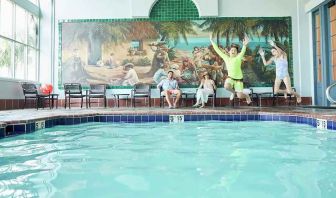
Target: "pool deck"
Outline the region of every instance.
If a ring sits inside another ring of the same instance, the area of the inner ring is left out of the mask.
[[[78,117],[102,115],[231,115],[273,115],[294,116],[298,116],[312,118],[325,119],[329,121],[336,121],[336,109],[318,109],[295,107],[287,107],[237,107],[233,108],[227,107],[219,107],[213,108],[209,107],[201,109],[197,108],[180,108],[176,109],[160,108],[104,108],[78,108],[66,109],[62,108],[56,109],[32,109],[16,110],[0,111],[0,126],[9,124],[26,123],[41,120],[64,117]]]
[[[39,109],[41,110],[31,109],[0,111],[0,139],[17,135],[34,132],[39,129],[46,128],[50,128],[59,125],[73,125],[91,122],[110,122],[121,123],[119,122],[134,123],[163,122],[198,121],[216,120],[221,121],[279,121],[290,122],[300,124],[307,124],[317,128],[333,130],[336,131],[336,109],[317,109],[297,107],[250,107],[242,106],[240,107],[220,107],[212,108],[210,107],[201,109],[189,108],[167,109],[169,108],[149,108],[145,107],[139,108],[78,108],[66,109],[62,108],[56,109]],[[184,117],[178,116],[171,115],[184,115]]]

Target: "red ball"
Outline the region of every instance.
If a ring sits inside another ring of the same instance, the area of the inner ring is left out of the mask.
[[[45,84],[43,85],[42,85],[40,89],[43,94],[48,94],[52,93],[53,89],[53,86],[50,84]]]
[[[47,90],[50,92],[48,93],[52,93],[53,89],[53,86],[50,84],[46,84]]]

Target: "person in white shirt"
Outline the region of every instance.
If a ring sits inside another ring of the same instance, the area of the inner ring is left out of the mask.
[[[179,100],[181,97],[182,92],[181,91],[179,88],[178,83],[174,78],[174,73],[173,71],[169,71],[168,74],[168,78],[163,80],[157,85],[157,89],[159,89],[160,91],[161,86],[163,90],[160,94],[165,96],[170,109],[172,108],[176,108]],[[170,98],[172,95],[176,95],[176,99],[173,106]]]
[[[122,80],[122,84],[123,86],[127,86],[131,85],[132,86],[140,82],[137,74],[134,68],[134,64],[130,63],[128,63],[124,65],[124,69],[127,73],[126,74],[123,78]]]
[[[196,104],[192,106],[194,107],[198,107],[203,108],[207,102],[208,101],[208,97],[210,94],[214,94],[215,90],[216,90],[216,86],[214,81],[213,80],[209,78],[209,74],[207,73],[206,72],[203,76],[204,78],[201,82],[201,83],[197,91],[196,96]]]

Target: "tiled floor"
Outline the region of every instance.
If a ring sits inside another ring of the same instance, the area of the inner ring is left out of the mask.
[[[185,115],[196,114],[268,114],[291,115],[310,117],[317,118],[326,119],[330,121],[336,121],[336,109],[317,109],[294,107],[278,107],[274,108],[266,107],[262,108],[252,107],[224,108],[213,108],[215,109],[209,107],[204,109],[182,108],[178,109],[148,108],[96,108],[87,109],[85,108],[82,109],[78,108],[66,109],[62,108],[50,110],[51,109],[40,110],[32,109],[18,110],[0,111],[0,124],[3,123],[9,124],[18,123],[23,123],[34,120],[44,119],[56,117],[77,117],[95,115],[172,115],[181,114]]]

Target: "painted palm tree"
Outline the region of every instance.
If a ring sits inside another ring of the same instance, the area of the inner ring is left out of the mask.
[[[193,26],[197,24],[189,20],[184,20],[186,21],[179,21],[159,22],[152,22],[160,36],[160,41],[165,43],[166,45],[170,43],[171,42],[173,42],[174,46],[178,43],[180,42],[181,38],[188,44],[187,34],[196,34],[196,31],[195,31]],[[160,52],[157,50],[154,55],[151,68],[147,74],[149,75],[153,75],[159,68],[160,67],[155,60],[156,54]],[[168,49],[171,51],[172,49],[173,48]]]
[[[132,40],[138,40],[139,42],[139,50],[143,50],[143,41],[146,39],[155,39],[159,37],[159,35],[157,31],[152,23],[147,21],[139,21],[137,22],[132,22],[130,26],[129,32],[127,36],[127,39]]]
[[[224,35],[226,39],[226,44],[227,46],[229,42],[230,44],[229,29],[227,26],[227,24],[224,24],[223,21],[216,19],[208,19],[198,26],[205,31],[212,32],[212,36],[216,38],[217,44],[218,45],[220,45],[220,37]]]
[[[257,20],[256,23],[253,28],[256,31],[260,31],[260,35],[266,38],[264,39],[267,41],[269,37],[273,37],[277,42],[282,41],[283,38],[285,38],[289,37],[289,20],[287,19],[282,20],[278,19],[259,19],[261,20]]]
[[[109,42],[117,44],[122,42],[126,40],[127,36],[130,31],[130,24],[125,22],[105,23],[94,23],[91,22],[87,23],[67,23],[63,24],[62,30],[64,35],[71,35],[66,37],[68,40],[62,39],[62,47],[69,47],[75,39],[76,40],[88,42],[88,64],[96,64],[98,60],[100,60],[102,56],[102,44],[105,42]]]
[[[209,31],[213,33],[213,34],[217,39],[217,44],[220,45],[220,39],[221,37],[225,37],[226,41],[226,46],[229,46],[234,38],[238,38],[241,42],[244,38],[245,34],[251,36],[254,32],[252,28],[255,24],[255,20],[251,19],[247,20],[248,19],[238,18],[235,18],[231,19],[208,19],[199,26],[205,31]]]
[[[196,24],[190,20],[186,20],[184,21],[180,21],[160,22],[154,22],[154,24],[156,28],[161,36],[161,40],[166,41],[166,40],[170,41],[174,41],[173,42],[175,46],[179,41],[180,43],[181,37],[182,37],[184,41],[188,44],[187,34],[196,34],[196,32],[193,27]]]

